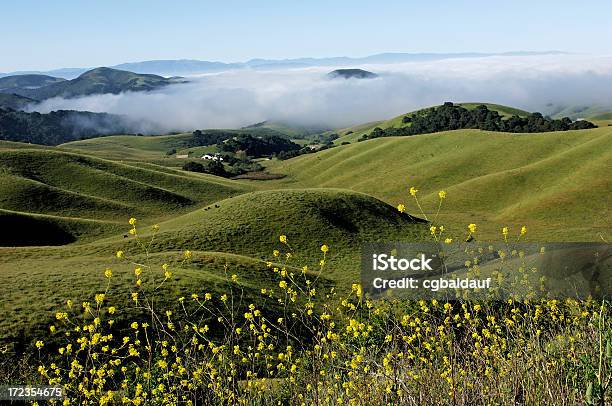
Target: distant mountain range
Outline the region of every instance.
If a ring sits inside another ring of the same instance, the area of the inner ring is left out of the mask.
[[[566,54],[555,50],[545,52],[468,53],[383,53],[362,57],[299,58],[293,59],[254,59],[244,62],[229,63],[214,61],[208,61],[184,59],[176,60],[155,60],[120,64],[109,67],[114,69],[127,70],[143,74],[154,74],[166,76],[186,75],[247,68],[266,69],[294,68],[316,66],[337,66],[363,64],[380,64],[448,59],[455,58],[472,58],[492,56],[518,56],[551,55]],[[92,69],[90,68],[62,68],[46,71],[23,71],[8,73],[0,73],[0,77],[12,75],[33,74],[44,74],[71,80]]]

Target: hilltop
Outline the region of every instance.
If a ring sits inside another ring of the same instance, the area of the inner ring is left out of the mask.
[[[342,187],[370,194],[392,205],[403,202],[412,203],[407,191],[408,186],[415,186],[422,190],[424,205],[434,211],[437,206],[437,190],[447,190],[449,197],[445,203],[449,211],[443,210],[443,221],[460,235],[468,223],[482,224],[481,235],[491,238],[498,236],[498,225],[518,226],[529,223],[535,237],[556,240],[599,240],[598,233],[607,232],[612,228],[609,209],[610,177],[609,158],[612,154],[612,126],[595,129],[531,134],[510,134],[477,130],[461,130],[408,137],[380,138],[338,147],[284,161],[272,161],[267,168],[271,172],[286,175],[283,179],[271,182],[274,187]],[[418,208],[409,205],[410,213],[417,213]]]
[[[456,110],[465,109],[470,112],[474,112],[484,106],[487,110],[481,119],[485,121],[495,121],[503,123],[513,119],[520,128],[513,132],[530,132],[526,122],[522,123],[517,122],[528,120],[533,117],[539,125],[547,119],[537,113],[533,113],[507,106],[488,103],[452,103],[448,102],[443,105],[429,107],[406,113],[387,120],[372,122],[334,131],[339,137],[334,143],[339,144],[388,135],[399,135],[403,132],[410,132],[409,128],[417,120],[421,121],[436,112],[449,105]],[[423,132],[434,132],[461,128],[461,117],[449,117],[442,120],[435,119],[440,122],[432,127],[430,131]],[[567,125],[572,124],[570,119]],[[452,124],[453,119],[458,120]],[[494,129],[485,127],[481,129]],[[373,132],[377,133],[372,137]]]
[[[191,247],[198,250],[232,252],[256,257],[265,256],[275,247],[279,235],[284,234],[303,252],[316,252],[320,244],[333,244],[335,253],[354,257],[361,243],[391,238],[419,240],[427,235],[427,227],[422,220],[400,213],[393,207],[369,195],[343,189],[318,188],[314,189],[296,189],[266,190],[247,193],[220,201],[206,207],[160,224],[163,230],[157,238],[156,248],[161,249],[172,247]]]
[[[88,71],[74,79],[61,81],[33,89],[27,88],[16,89],[14,93],[37,100],[42,100],[54,97],[59,97],[68,98],[98,94],[110,93],[115,94],[127,91],[150,91],[175,83],[179,83],[183,80],[174,78],[166,78],[161,76],[149,74],[139,74],[127,71],[103,67],[99,67]]]
[[[372,72],[361,69],[339,69],[332,71],[327,74],[328,77],[333,79],[338,78],[348,79],[352,78],[359,79],[370,79],[378,77],[378,75]]]
[[[0,77],[0,92],[5,93],[11,93],[23,90],[34,89],[49,85],[66,81],[65,79],[47,75],[31,74],[25,74],[23,75],[16,75]]]

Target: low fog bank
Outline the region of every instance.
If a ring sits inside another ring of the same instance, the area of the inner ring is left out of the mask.
[[[351,66],[380,74],[376,79],[330,79],[325,75],[334,68],[323,67],[266,71],[246,69],[189,77],[189,83],[173,85],[149,93],[139,92],[99,95],[70,99],[55,98],[30,106],[30,110],[45,112],[61,109],[82,110],[126,115],[134,127],[133,132],[156,133],[175,131],[187,131],[199,128],[235,128],[266,120],[279,121],[297,125],[336,128],[388,118],[423,107],[439,104],[445,101],[464,102],[471,101],[504,104],[528,110],[549,113],[557,106],[595,105],[612,107],[612,56],[549,55],[545,56],[503,56],[394,64]]]

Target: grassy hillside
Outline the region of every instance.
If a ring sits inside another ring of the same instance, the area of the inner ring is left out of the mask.
[[[144,136],[124,135],[108,136],[70,142],[60,145],[59,148],[80,153],[85,153],[113,160],[163,161],[164,164],[179,166],[184,162],[171,159],[174,154],[168,155],[171,150],[178,154],[189,154],[195,156],[200,156],[206,153],[217,152],[216,145],[192,146],[194,137],[191,132],[178,134],[159,136]],[[262,124],[234,130],[230,129],[217,129],[205,130],[205,133],[221,133],[231,136],[245,134],[256,136],[280,136],[284,138],[292,138],[301,134],[300,129],[281,125],[266,125]]]
[[[277,245],[279,235],[285,234],[302,255],[317,253],[321,244],[328,244],[333,247],[332,258],[338,259],[332,264],[346,272],[350,269],[353,276],[356,271],[354,265],[358,259],[361,243],[367,241],[394,240],[418,240],[426,227],[419,225],[417,220],[370,196],[341,189],[290,189],[286,190],[271,190],[249,193],[227,199],[161,224],[162,231],[157,238],[156,249],[189,248],[208,251],[215,250],[259,257],[268,255]]]
[[[260,259],[273,259],[272,250],[280,247],[278,236],[285,233],[295,251],[297,263],[310,265],[311,269],[316,269],[322,254],[319,249],[321,244],[329,244],[328,265],[321,279],[339,282],[343,289],[359,280],[358,260],[361,242],[382,240],[411,241],[424,239],[428,232],[426,225],[372,197],[359,193],[336,189],[261,191],[226,199],[160,224],[160,231],[151,247],[152,271],[146,271],[159,278],[163,273],[160,266],[164,261],[170,263],[175,276],[158,297],[162,300],[198,292],[223,292],[225,267],[239,275],[246,301],[261,301],[260,288],[273,286],[273,274]],[[141,250],[120,236],[105,239],[94,243],[53,248],[0,248],[0,281],[12,281],[0,284],[0,294],[3,298],[0,308],[7,316],[0,320],[0,342],[23,334],[29,337],[33,332],[44,333],[46,326],[40,324],[40,320],[51,320],[55,311],[68,299],[81,300],[96,292],[104,282],[103,270],[110,266],[114,271],[112,290],[122,292],[124,301],[128,301],[133,279],[133,268],[113,257],[116,249],[126,249],[130,261],[141,263],[145,260]],[[193,260],[184,265],[178,265],[184,248],[194,251]],[[129,227],[123,215],[124,230]],[[120,315],[119,322],[128,316]]]
[[[71,142],[60,145],[59,148],[72,151],[94,155],[98,157],[115,160],[148,160],[165,158],[168,151],[175,149],[178,151],[186,148],[192,137],[191,133],[162,136],[143,136],[121,135],[101,137],[85,140]]]
[[[339,147],[285,161],[271,162],[269,169],[275,173],[287,174],[286,178],[272,182],[275,187],[342,187],[370,194],[393,205],[406,201],[411,214],[418,210],[406,192],[409,186],[419,187],[426,206],[433,209],[437,206],[437,191],[443,189],[449,192],[442,219],[455,229],[464,230],[467,223],[481,224],[481,236],[499,238],[499,227],[503,225],[518,227],[526,223],[533,232],[532,237],[560,240],[599,240],[599,233],[609,234],[612,227],[609,204],[612,148],[612,128],[606,127],[592,130],[534,134],[508,134],[466,130],[409,137],[394,137],[367,141]]]
[[[3,149],[0,158],[0,171],[2,178],[0,185],[0,207],[6,210],[85,219],[112,221],[131,215],[149,219],[163,218],[243,192],[249,188],[218,177],[170,170],[154,165],[134,166],[101,159],[47,149],[21,149]]]
[[[0,92],[7,93],[12,93],[24,89],[33,89],[42,87],[48,85],[67,81],[64,79],[46,75],[36,74],[25,74],[23,75],[14,75],[2,77],[0,79]]]
[[[589,119],[596,120],[612,120],[612,112],[606,112],[604,113],[599,113],[589,117]]]
[[[15,110],[22,109],[29,104],[35,102],[35,100],[22,96],[14,94],[4,93],[0,93],[0,108],[9,108]]]
[[[324,128],[307,126],[303,126],[272,121],[266,121],[262,122],[247,126],[242,128],[246,130],[251,130],[256,128],[269,129],[285,135],[291,138],[302,139],[312,135],[326,131],[326,129]]]
[[[79,251],[71,251],[65,248],[15,249],[0,248],[0,311],[4,315],[0,320],[0,344],[13,342],[17,347],[16,352],[29,347],[34,337],[47,337],[49,332],[48,325],[54,322],[56,312],[66,309],[66,302],[69,298],[77,304],[90,299],[106,284],[104,269],[112,267],[114,275],[110,285],[114,305],[121,309],[127,308],[134,285],[134,267],[127,263],[118,261],[107,246],[105,251],[96,253],[83,246]],[[158,285],[162,278],[161,263],[170,262],[175,276],[156,293],[156,306],[171,308],[177,305],[176,299],[181,296],[189,297],[193,292],[203,296],[205,292],[213,293],[216,298],[227,291],[227,280],[224,276],[226,266],[240,276],[240,286],[243,290],[243,300],[257,303],[261,301],[260,289],[264,286],[271,286],[273,273],[259,261],[243,256],[213,252],[193,252],[193,259],[187,264],[180,266],[181,253],[176,251],[149,255],[151,270],[146,270],[142,280],[149,286],[155,277]],[[117,329],[126,328],[127,321],[136,317],[133,312],[119,311],[116,318]],[[144,255],[136,255],[129,258],[140,263],[146,262]]]
[[[62,97],[66,98],[106,93],[111,93],[115,94],[127,91],[150,91],[176,82],[175,80],[165,78],[161,76],[148,74],[141,74],[120,70],[103,67],[100,67],[86,72],[74,79],[70,80],[64,80],[35,88],[23,88],[15,89],[15,93],[38,100],[42,100],[54,97]]]
[[[403,114],[387,120],[368,123],[335,131],[333,131],[341,137],[334,142],[337,144],[344,142],[356,142],[362,135],[370,133],[374,128],[378,127],[382,129],[393,128],[400,128],[406,126],[402,121],[405,116],[417,115],[426,110],[427,109],[423,109]],[[496,111],[503,117],[507,118],[513,115],[524,116],[528,115],[529,112],[503,105],[487,103],[456,103],[456,105],[461,106],[469,110],[475,109],[478,105],[483,105],[487,106],[489,110]]]

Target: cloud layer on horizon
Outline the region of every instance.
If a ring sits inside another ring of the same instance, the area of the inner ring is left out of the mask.
[[[277,70],[236,70],[190,77],[190,83],[173,85],[151,92],[132,92],[89,96],[71,99],[54,98],[30,107],[33,111],[46,112],[62,109],[82,110],[127,115],[135,124],[135,131],[159,133],[207,128],[235,128],[267,120],[279,121],[293,124],[336,128],[388,118],[420,108],[448,101],[461,102],[471,101],[504,104],[532,111],[550,112],[553,106],[597,105],[612,106],[612,56],[550,55],[546,56],[502,56],[393,64],[356,66],[378,73],[380,77],[373,79],[328,79],[325,74],[334,68],[326,67]]]

